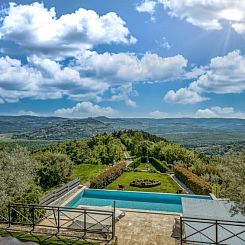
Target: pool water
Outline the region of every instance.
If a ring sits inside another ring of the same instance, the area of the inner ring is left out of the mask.
[[[173,212],[182,213],[182,207],[181,198],[212,199],[210,196],[190,195],[182,194],[171,194],[149,193],[144,192],[124,191],[98,190],[90,189],[86,189],[81,192],[72,200],[65,207],[71,207],[76,208],[80,205],[95,206],[113,206],[115,200],[115,207],[118,208],[134,209],[141,210],[146,210],[168,212]]]

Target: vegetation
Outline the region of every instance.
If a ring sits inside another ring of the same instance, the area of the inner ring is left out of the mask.
[[[221,195],[224,197],[229,198],[237,204],[233,207],[235,212],[241,211],[244,215],[245,213],[245,151],[243,151],[239,153],[235,153],[225,156],[222,160],[223,166],[224,166],[223,170],[221,173],[222,180],[222,184]]]
[[[201,152],[210,155],[223,155],[231,150],[239,150],[240,146],[244,146],[245,140],[245,121],[241,119],[197,119],[189,118],[167,119],[147,119],[141,118],[113,119],[102,117],[83,119],[69,119],[53,117],[44,117],[22,116],[20,117],[0,116],[0,134],[13,134],[13,138],[31,140],[62,140],[87,138],[105,132],[110,133],[119,129],[133,129],[142,130],[158,136],[163,137],[170,141]]]
[[[188,187],[197,194],[204,195],[208,195],[212,191],[211,187],[208,182],[207,182],[200,177],[196,175],[190,171],[185,167],[180,165],[178,165],[174,167],[175,174],[177,178],[181,181]]]
[[[168,175],[155,173],[139,172],[125,172],[117,179],[106,187],[105,189],[114,190],[118,190],[120,184],[124,186],[124,190],[131,191],[136,191],[153,192],[172,193],[176,193],[176,191],[180,189],[180,188],[176,182],[170,177]],[[136,187],[130,186],[130,183],[137,178],[142,179],[152,179],[156,181],[160,181],[162,185],[154,186],[156,187],[146,188]]]
[[[170,165],[180,161],[188,165],[192,165],[196,160],[200,158],[200,155],[194,152],[179,145],[170,143],[166,140],[149,134],[142,131],[135,131],[130,130],[126,131],[118,131],[117,135],[123,143],[132,154],[138,157],[144,157],[149,156],[149,161],[153,161],[156,166],[157,164],[153,158],[163,161]],[[166,165],[161,168],[162,172],[163,171],[167,170]],[[139,160],[136,157],[136,165],[139,164]],[[130,167],[133,165],[131,163]],[[159,165],[158,166],[160,169]]]
[[[151,157],[150,156],[149,161],[156,170],[162,173],[164,173],[170,170],[168,166],[166,166],[168,165],[164,163],[153,157]]]
[[[35,202],[38,198],[39,190],[36,185],[35,182],[36,175],[35,170],[35,166],[27,150],[17,147],[10,152],[2,151],[0,153],[0,207],[2,208],[6,206],[10,201],[17,201],[21,199],[23,201],[27,200],[31,203]],[[30,195],[33,198],[29,198]]]
[[[111,183],[115,180],[120,176],[122,175],[126,167],[126,163],[124,161],[116,164],[109,168],[101,174],[99,175],[90,182],[90,187],[96,189],[101,189],[105,187]]]
[[[84,164],[105,164],[107,165],[124,159],[124,152],[120,140],[110,135],[102,134],[97,136],[84,140],[69,141],[56,145],[49,147],[42,151],[43,152],[48,151],[61,153],[67,155],[75,165]]]
[[[80,165],[75,166],[72,171],[70,178],[72,180],[79,178],[80,179],[80,183],[85,183],[89,181],[90,181],[103,172],[109,167],[105,165],[83,164],[80,164]]]
[[[85,241],[77,241],[75,242],[74,240],[65,238],[62,238],[62,240],[53,236],[51,237],[47,235],[35,234],[17,232],[13,232],[0,230],[0,237],[9,237],[11,232],[11,236],[16,238],[23,242],[33,242],[37,243],[41,245],[61,245],[65,244],[70,245],[74,244],[79,245],[94,245],[98,243],[93,243]]]
[[[161,184],[161,182],[157,180],[147,179],[139,179],[137,178],[130,182],[130,186],[142,188],[149,188],[157,186]]]
[[[59,153],[45,152],[40,153],[40,152],[35,155],[35,159],[38,164],[37,165],[36,169],[38,181],[39,185],[45,190],[46,190],[57,185],[69,177],[70,175],[73,167],[73,163],[67,155]]]

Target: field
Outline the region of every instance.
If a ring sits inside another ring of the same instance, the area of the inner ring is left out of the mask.
[[[125,173],[112,183],[105,188],[106,189],[112,190],[116,190],[118,189],[118,185],[122,185],[126,186],[124,190],[131,191],[155,192],[170,193],[177,193],[175,192],[181,188],[167,175],[155,173],[139,172],[125,172]],[[161,182],[161,185],[149,188],[144,188],[132,187],[129,185],[131,181],[135,179],[135,178],[146,179],[152,179],[157,180]]]
[[[81,183],[85,183],[89,181],[104,171],[107,167],[106,165],[101,165],[85,164],[81,164],[74,167],[71,177],[71,180],[79,178]]]

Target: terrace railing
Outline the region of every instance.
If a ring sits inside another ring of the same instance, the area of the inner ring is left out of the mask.
[[[204,219],[189,217],[180,217],[180,244],[204,244],[227,245],[240,245],[245,244],[245,221],[232,221],[222,220]]]
[[[78,179],[70,182],[63,187],[59,189],[58,190],[51,193],[42,198],[39,203],[41,205],[48,205],[53,202],[60,198],[67,193],[75,188],[80,185],[80,180]]]
[[[102,210],[79,208],[72,208],[38,205],[11,204],[6,209],[1,211],[0,216],[0,230],[4,230],[10,232],[18,232],[35,234],[43,234],[51,236],[64,237],[68,237],[80,240],[111,241],[115,236],[115,207],[111,210]]]

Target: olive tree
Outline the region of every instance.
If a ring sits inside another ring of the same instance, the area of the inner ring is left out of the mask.
[[[223,181],[221,194],[225,197],[229,198],[230,200],[235,202],[236,204],[234,207],[234,211],[240,211],[245,214],[245,151],[238,153],[233,153],[224,157],[223,160],[223,164],[224,168],[221,174],[222,181]]]
[[[10,202],[21,197],[25,193],[34,185],[35,175],[35,170],[33,160],[28,151],[25,148],[17,147],[10,151],[1,151],[0,154],[0,207],[4,207]]]

